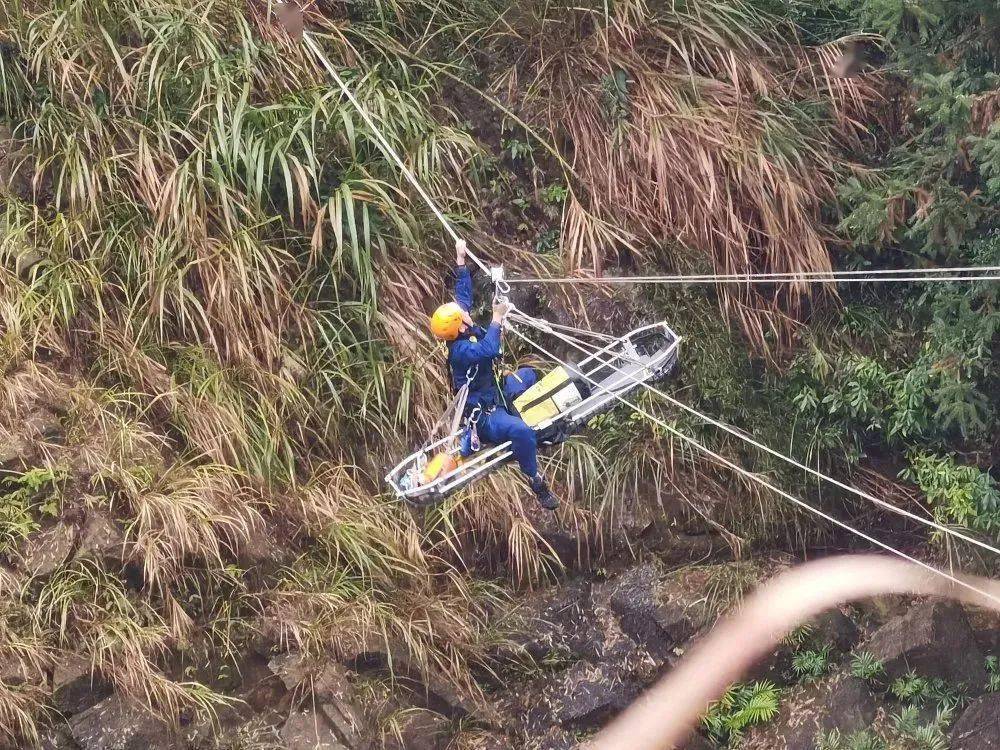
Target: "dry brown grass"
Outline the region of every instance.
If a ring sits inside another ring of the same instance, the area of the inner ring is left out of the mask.
[[[210,569],[224,568],[226,559],[233,558],[241,543],[249,538],[255,526],[263,523],[259,509],[261,496],[248,486],[243,478],[227,467],[210,464],[173,464],[159,476],[137,477],[134,472],[120,475],[118,496],[128,508],[127,543],[130,557],[142,565],[146,585],[156,591],[174,582],[188,562],[197,561],[200,567]]]
[[[706,0],[667,7],[636,1],[615,4],[608,16],[600,8],[549,6],[511,23],[517,42],[530,50],[505,78],[507,90],[526,89],[524,105],[554,133],[563,133],[584,193],[570,200],[564,220],[563,249],[571,270],[587,262],[599,273],[606,258],[636,236],[644,246],[675,242],[701,253],[718,273],[825,271],[831,268],[828,238],[820,219],[820,207],[833,198],[837,171],[844,162],[839,146],[856,138],[859,116],[877,99],[876,82],[866,77],[840,78],[830,75],[839,56],[839,44],[811,50],[796,43],[794,30],[742,4]],[[785,339],[809,289],[804,283],[774,293],[736,289],[725,300],[756,346]]]
[[[4,570],[0,575],[4,580],[0,581],[0,662],[3,666],[3,674],[0,680],[0,738],[13,746],[21,741],[38,742],[37,721],[45,715],[48,693],[46,671],[52,666],[54,654],[48,644],[30,630],[30,609],[19,600],[20,585]]]

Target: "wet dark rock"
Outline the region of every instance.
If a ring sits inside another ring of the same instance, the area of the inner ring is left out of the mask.
[[[658,559],[668,566],[687,564],[694,560],[705,560],[732,559],[731,547],[720,536],[710,533],[678,533],[667,519],[657,519],[655,523],[644,532],[639,541],[645,549],[655,553]]]
[[[716,746],[711,741],[699,734],[694,734],[682,750],[716,750]]]
[[[541,592],[523,604],[521,636],[513,638],[533,658],[540,661],[554,656],[569,660],[587,660],[596,662],[610,659],[619,660],[626,658],[635,650],[635,645],[620,629],[614,616],[602,600],[594,595],[594,589],[586,582],[576,581],[565,587]]]
[[[291,712],[281,732],[281,737],[286,750],[352,750],[349,745],[344,744],[336,734],[322,713],[313,711],[310,707]]]
[[[541,704],[546,707],[555,722],[567,728],[586,729],[599,727],[616,713],[627,706],[640,693],[641,687],[624,674],[607,665],[596,665],[580,663],[567,670],[560,680],[541,696]]]
[[[356,696],[347,671],[342,665],[329,661],[312,661],[297,653],[287,653],[273,657],[268,664],[270,671],[281,680],[286,689],[298,697],[307,696],[306,701],[317,708],[336,736],[348,747],[355,748],[366,746],[362,739],[364,733],[362,715],[356,704]]]
[[[563,566],[571,570],[586,566],[589,560],[589,549],[585,544],[581,544],[579,536],[571,529],[565,527],[560,521],[556,514],[537,508],[539,516],[535,518],[534,526],[547,546],[549,552],[553,552]]]
[[[53,670],[52,684],[53,692],[52,702],[56,709],[65,715],[77,714],[90,708],[109,697],[112,691],[109,685],[99,676],[93,674],[89,660],[75,654],[68,654],[56,660]]]
[[[0,439],[0,471],[13,471],[21,455],[21,447],[13,442],[9,436],[5,436]],[[0,475],[0,479],[2,479],[3,475]]]
[[[180,750],[181,743],[174,733],[163,723],[141,708],[114,696],[69,719],[69,723],[73,739],[84,750]]]
[[[833,729],[838,729],[843,733],[850,733],[868,727],[875,718],[878,704],[877,698],[863,681],[849,676],[833,677],[820,693],[818,703],[820,708],[825,711],[825,715],[819,717],[819,729],[827,732]],[[801,747],[811,749],[814,743],[815,731],[803,739]]]
[[[963,713],[955,724],[951,737],[953,750],[1000,750],[1000,694],[989,694],[973,702]]]
[[[104,513],[96,512],[88,512],[77,536],[75,558],[120,558],[123,552],[124,538],[122,531],[110,516]]]
[[[216,740],[234,735],[254,717],[253,712],[246,705],[237,703],[233,705],[217,707],[214,717],[187,710],[183,711],[180,718],[180,733],[183,747],[187,750],[218,747]],[[285,717],[272,714],[268,717],[273,729],[284,723]],[[258,716],[258,721],[263,718]],[[267,722],[261,721],[261,725]]]
[[[391,643],[387,646],[379,639],[368,645],[370,649],[356,653],[349,661],[350,668],[360,673],[372,672],[383,673],[391,672],[396,683],[402,687],[412,691],[415,698],[421,698],[420,706],[453,718],[462,718],[470,715],[485,723],[492,723],[495,718],[486,706],[479,704],[461,687],[444,675],[437,672],[422,670],[400,643]]]
[[[854,621],[838,608],[824,613],[813,621],[815,642],[833,645],[838,651],[846,653],[854,649],[861,637],[861,631]]]
[[[445,744],[445,750],[449,750],[455,747],[472,747],[476,750],[509,750],[513,747],[517,747],[510,737],[502,735],[484,735],[481,730],[472,729],[470,733],[474,735],[470,742],[460,733],[452,740],[450,745]]]
[[[79,750],[79,747],[74,740],[69,725],[64,721],[59,721],[52,726],[44,727],[39,730],[40,750]]]
[[[527,746],[532,750],[577,750],[580,744],[576,736],[569,732],[558,728],[553,728],[537,738]]]
[[[994,627],[976,629],[977,642],[984,654],[1000,654],[1000,628]]]
[[[29,538],[25,545],[21,566],[25,572],[33,576],[47,576],[69,561],[84,558],[121,558],[124,541],[124,535],[110,517],[102,513],[88,513],[85,517],[81,514],[81,523],[73,523],[63,520],[36,533]]]
[[[72,525],[64,523],[57,523],[32,535],[25,544],[22,566],[27,573],[33,576],[47,576],[69,560],[74,550],[75,530]]]
[[[803,648],[820,648],[824,646],[832,646],[835,653],[846,654],[852,651],[861,638],[861,631],[857,624],[847,615],[839,609],[824,613],[810,622],[812,629]],[[759,663],[749,671],[746,680],[768,680],[780,686],[794,685],[798,680],[792,667],[795,654],[797,649],[791,645],[783,642],[769,658]]]
[[[329,661],[311,661],[295,651],[274,656],[268,663],[269,668],[283,683],[287,690],[298,692],[307,691],[319,697],[327,697],[348,694],[351,689],[346,669],[340,665]]]
[[[887,676],[892,680],[914,670],[920,676],[941,678],[951,683],[964,685],[974,694],[982,691],[987,679],[983,656],[979,649],[963,609],[957,604],[936,601],[919,603],[903,616],[888,622],[872,635],[864,648],[885,663]]]
[[[15,654],[9,653],[0,657],[0,679],[6,686],[19,686],[26,683],[38,685],[44,683],[46,678],[44,670],[27,663]]]
[[[385,743],[385,750],[440,750],[447,747],[451,725],[448,719],[438,714],[426,711],[412,711],[407,713],[400,719],[401,723],[399,737],[393,737]]]
[[[320,705],[320,709],[339,738],[349,747],[359,750],[370,747],[370,743],[364,739],[365,734],[362,714],[354,702],[344,699],[332,698]]]
[[[682,606],[676,603],[665,603],[660,601],[658,594],[659,573],[653,565],[645,564],[629,570],[613,583],[609,607],[616,613],[621,629],[655,656],[664,659],[668,658],[672,650],[694,634],[695,628]]]

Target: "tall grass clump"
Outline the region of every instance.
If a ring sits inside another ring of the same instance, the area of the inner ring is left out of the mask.
[[[72,479],[61,499],[67,517],[103,520],[118,536],[113,547],[63,562],[19,589],[27,633],[46,649],[82,657],[123,696],[172,721],[183,707],[209,713],[223,698],[171,671],[177,656],[239,652],[253,632],[273,633],[275,646],[344,656],[376,639],[426,672],[444,672],[463,683],[497,597],[473,587],[440,553],[422,548],[422,532],[405,510],[380,498],[374,469],[431,423],[445,402],[439,370],[425,365],[438,352],[418,326],[438,287],[429,269],[439,264],[440,237],[428,211],[380,149],[357,112],[329,83],[321,65],[282,31],[265,3],[248,0],[15,0],[0,9],[0,374],[0,428],[28,467],[68,466]],[[467,172],[478,148],[440,101],[435,77],[382,45],[393,34],[425,29],[429,5],[374,3],[352,25],[314,9],[308,19],[323,47],[394,146],[457,222],[469,215]],[[26,684],[0,715],[0,729],[15,742],[33,742],[48,695]],[[12,549],[38,530],[38,509],[26,502],[8,526]],[[271,563],[251,573],[239,567],[253,544]],[[25,418],[41,412],[53,418],[44,424]]]
[[[657,258],[668,248],[689,247],[704,268],[723,273],[825,271],[832,263],[820,210],[835,198],[838,176],[846,165],[843,147],[857,143],[862,118],[876,97],[873,79],[837,77],[832,73],[846,40],[814,48],[800,43],[794,22],[773,15],[755,3],[707,0],[679,3],[648,3],[640,0],[612,4],[533,4],[509,10],[507,30],[511,45],[523,49],[514,65],[498,73],[496,87],[520,97],[520,106],[561,141],[578,181],[565,209],[562,237],[565,262],[572,269],[586,264],[598,271],[626,245],[648,260],[668,260],[675,268],[686,263],[683,257]],[[743,289],[724,296],[755,346],[787,340],[787,315],[799,313],[810,291],[804,284],[779,292]]]

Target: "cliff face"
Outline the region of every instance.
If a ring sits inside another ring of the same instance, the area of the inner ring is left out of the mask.
[[[153,715],[125,693],[108,663],[95,664],[72,639],[37,649],[34,662],[25,651],[8,650],[2,679],[8,690],[33,694],[54,709],[39,729],[42,747],[66,750],[327,750],[492,748],[576,748],[674,664],[751,588],[792,564],[792,557],[775,553],[737,562],[720,537],[693,528],[649,534],[629,554],[605,557],[606,569],[578,572],[552,585],[519,594],[500,617],[502,638],[485,646],[474,670],[476,690],[423,668],[404,644],[376,636],[336,655],[308,653],[275,636],[259,618],[237,651],[227,654],[196,651],[197,632],[169,636],[150,668],[163,670],[164,679],[197,679],[217,694],[213,719],[183,706],[173,715]],[[946,602],[888,598],[831,611],[795,632],[716,707],[686,747],[805,750],[865,747],[987,749],[1000,743],[995,691],[1000,687],[1000,620]],[[88,487],[83,451],[67,463],[69,445],[58,403],[24,413],[24,433],[4,443],[6,487],[40,456],[20,448],[25,440],[64,468],[59,506],[43,514],[8,551],[4,582],[7,606],[50,607],[43,597],[66,570],[86,570],[91,561],[119,574],[127,592],[135,575],[133,521],[119,509],[77,496],[71,486]],[[245,551],[262,568],[279,564],[282,553],[262,545]],[[67,632],[87,634],[79,602],[68,610]],[[749,719],[739,708],[751,695],[765,710]],[[553,529],[548,536],[554,544],[565,531]],[[261,579],[245,576],[243,586],[259,585]],[[200,625],[234,627],[233,621]],[[52,482],[39,481],[42,496]]]
[[[449,293],[450,241],[353,106],[330,87],[322,61],[288,37],[258,0],[25,0],[0,6],[0,746],[76,750],[573,747],[623,709],[754,585],[801,557],[858,547],[754,482],[767,480],[929,562],[991,573],[997,563],[810,477],[646,393],[643,408],[751,473],[741,478],[635,412],[617,409],[542,460],[564,507],[542,515],[514,472],[495,475],[442,506],[417,513],[383,495],[383,470],[424,441],[448,400],[442,353],[421,322]],[[617,276],[995,266],[1000,263],[1000,142],[996,3],[987,0],[888,5],[882,0],[776,3],[767,0],[597,3],[369,0],[310,4],[309,26],[387,137],[478,253],[518,277]],[[681,401],[889,503],[995,541],[999,527],[1000,286],[981,280],[969,284],[743,285],[516,285],[517,307],[548,320],[612,335],[664,319],[684,336],[680,370],[665,387]],[[798,632],[710,711],[690,747],[959,750],[996,746],[998,623],[942,602],[883,600],[832,613]],[[508,340],[505,364],[551,365]],[[480,279],[482,308],[493,290]]]

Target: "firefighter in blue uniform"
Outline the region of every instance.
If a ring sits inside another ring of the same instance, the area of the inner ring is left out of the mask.
[[[537,374],[532,368],[522,368],[500,380],[495,366],[501,354],[501,329],[510,305],[502,302],[494,305],[492,321],[487,328],[476,325],[469,314],[473,304],[473,285],[470,272],[465,263],[467,244],[461,240],[456,243],[455,302],[444,304],[435,311],[431,319],[431,330],[436,337],[447,342],[449,366],[453,388],[457,391],[468,381],[470,386],[465,412],[466,419],[473,421],[481,439],[495,445],[510,441],[511,449],[541,506],[550,510],[558,508],[558,502],[538,470],[536,432],[517,415],[512,401],[537,382]]]

